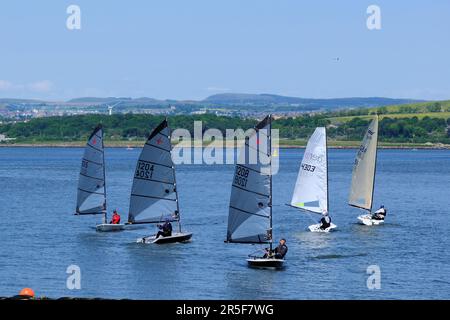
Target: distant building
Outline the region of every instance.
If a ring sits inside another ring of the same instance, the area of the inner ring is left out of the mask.
[[[204,110],[199,110],[191,112],[192,115],[202,115],[207,113],[207,110],[203,109]]]
[[[6,135],[2,134],[0,134],[0,142],[6,142],[11,141],[16,139],[14,138],[7,138]]]

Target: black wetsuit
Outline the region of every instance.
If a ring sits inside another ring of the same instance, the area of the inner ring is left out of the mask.
[[[267,251],[263,258],[268,258],[283,259],[286,254],[288,250],[288,248],[285,244],[283,245],[279,244],[273,251],[269,251],[267,248],[266,251]]]
[[[331,226],[331,218],[328,216],[324,216],[320,221],[321,224],[320,229],[324,230]]]
[[[381,210],[380,209],[375,212],[372,217],[372,219],[377,220],[384,220],[387,212],[383,207],[381,212],[377,212]]]
[[[167,237],[172,235],[172,226],[170,222],[166,222],[164,225],[160,226],[159,225],[159,229],[162,229],[157,233],[156,238],[158,238],[160,236]]]
[[[277,246],[274,251],[275,253],[275,258],[278,259],[283,259],[286,254],[288,250],[288,248],[285,244],[283,245],[281,245],[281,244]]]

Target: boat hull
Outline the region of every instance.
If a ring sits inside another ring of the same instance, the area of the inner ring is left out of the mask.
[[[358,219],[360,223],[364,225],[369,226],[379,225],[384,223],[384,220],[380,220],[372,219],[372,215],[371,214],[368,214],[364,215],[358,216]]]
[[[123,224],[100,224],[96,226],[96,231],[101,232],[112,232],[121,231],[125,229],[125,225]]]
[[[192,237],[193,233],[173,233],[172,236],[166,237],[159,236],[157,239],[155,235],[138,239],[136,243],[157,244],[163,244],[174,243],[185,242],[189,241]]]
[[[312,232],[327,233],[338,227],[335,224],[331,223],[330,227],[326,228],[327,229],[322,229],[320,228],[321,224],[320,223],[318,224],[311,225],[307,228]]]
[[[248,258],[247,261],[249,267],[254,268],[277,269],[282,269],[284,265],[284,259],[266,258]]]

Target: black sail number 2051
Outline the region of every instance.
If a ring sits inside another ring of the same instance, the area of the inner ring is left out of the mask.
[[[237,166],[236,169],[236,171],[234,179],[234,184],[241,187],[246,187],[248,179],[249,173],[249,169],[239,166]]]
[[[154,167],[152,164],[142,161],[138,161],[137,167],[135,175],[136,178],[145,179],[152,179],[152,175],[153,173]]]

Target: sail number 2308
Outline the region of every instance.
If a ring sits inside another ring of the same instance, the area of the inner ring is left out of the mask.
[[[248,179],[249,173],[249,169],[239,166],[237,166],[236,169],[236,171],[234,179],[234,184],[241,187],[246,187]]]

